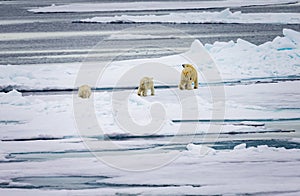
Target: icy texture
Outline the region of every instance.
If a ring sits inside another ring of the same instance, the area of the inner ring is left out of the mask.
[[[194,154],[199,155],[204,155],[208,154],[212,155],[216,153],[216,151],[212,148],[202,145],[188,144],[187,146],[187,150]]]
[[[22,93],[17,92],[19,91],[14,90],[4,94],[0,94],[0,104],[7,104],[19,106],[25,105],[29,105],[30,103],[26,98],[22,97]]]
[[[290,30],[284,29],[285,37],[277,37],[271,42],[267,42],[258,46],[246,41],[238,38],[237,42],[216,42],[213,44],[206,44],[205,46],[214,59],[221,72],[224,79],[230,79],[260,77],[273,77],[295,75],[299,75],[300,71],[299,63],[300,58],[299,54],[300,50],[297,37],[300,37],[300,33],[289,29]]]
[[[229,8],[228,8],[220,12],[199,12],[177,13],[172,13],[164,15],[124,15],[109,17],[96,17],[80,20],[81,22],[104,23],[117,22],[130,23],[134,22],[137,23],[265,23],[271,23],[294,24],[300,24],[300,13],[243,13],[239,11],[237,12],[231,12]]]
[[[284,3],[293,3],[296,1],[288,0],[271,0],[267,1],[257,0],[242,1],[234,0],[227,0],[223,1],[194,1],[178,2],[168,1],[142,2],[110,3],[77,3],[62,5],[58,5],[52,4],[51,6],[29,9],[29,11],[41,13],[46,12],[46,13],[50,12],[86,12],[107,11],[119,11],[142,10],[167,10],[190,9],[201,8],[236,7],[256,5],[268,5]]]
[[[290,29],[283,29],[284,37],[277,37],[272,41],[257,46],[243,39],[238,39],[235,43],[234,41],[224,42],[216,42],[213,44],[205,44],[206,49],[214,60],[218,68],[221,73],[221,77],[226,81],[261,77],[279,77],[299,75],[300,71],[300,46],[299,41],[300,33]],[[37,65],[0,65],[0,79],[2,88],[9,85],[30,89],[51,88],[77,88],[74,86],[80,65],[79,63],[69,64],[50,64],[38,65],[39,69],[36,69]],[[125,61],[117,61],[110,63],[101,79],[101,84],[97,87],[102,87],[115,86],[118,79],[130,69],[141,64],[149,62],[158,62],[173,67],[179,71],[181,70],[180,63],[186,63],[186,59],[180,54],[178,55],[168,56],[159,58],[147,59],[141,59]],[[86,62],[85,66],[88,67],[87,74],[92,74],[94,69],[98,69],[99,63]],[[168,80],[170,85],[177,85],[178,75],[168,75]],[[139,79],[133,78],[122,85],[124,86],[136,86]],[[203,45],[198,41],[192,45],[190,50],[196,53],[200,49],[196,43]],[[200,65],[208,69],[211,65]],[[199,83],[206,82],[202,77]],[[114,78],[110,77],[112,75],[116,76]]]
[[[186,93],[174,88],[170,89],[156,89],[156,96],[140,97],[136,95],[136,90],[127,90],[131,93],[126,103],[132,118],[138,124],[146,124],[152,119],[150,109],[153,104],[162,104],[166,114],[161,131],[153,133],[150,136],[164,136],[149,140],[149,134],[143,130],[134,136],[140,136],[132,140],[125,137],[132,134],[121,129],[115,121],[115,114],[112,110],[112,100],[113,92],[109,91],[94,92],[92,97],[94,104],[95,114],[105,133],[86,139],[105,146],[111,139],[104,140],[104,136],[116,136],[114,142],[120,150],[114,153],[116,149],[97,149],[109,158],[120,157],[119,161],[130,165],[137,164],[137,159],[125,153],[135,149],[146,150],[164,146],[163,153],[177,152],[180,156],[172,162],[162,167],[145,172],[129,172],[110,167],[93,156],[80,137],[74,116],[74,104],[85,104],[87,100],[82,100],[71,94],[22,96],[16,89],[6,93],[0,93],[0,129],[1,133],[0,150],[0,195],[127,195],[131,194],[142,195],[241,195],[249,194],[260,195],[299,195],[299,160],[300,150],[270,147],[266,145],[250,147],[244,142],[226,150],[214,150],[214,146],[200,145],[193,141],[168,146],[168,139],[177,134],[179,123],[174,123],[171,119],[181,119],[181,106],[175,94]],[[182,138],[196,134],[204,135],[208,132],[213,137],[226,132],[220,140],[232,139],[239,133],[243,133],[241,139],[247,133],[263,133],[270,132],[277,135],[278,126],[269,127],[263,123],[246,120],[300,118],[299,114],[300,81],[287,82],[225,86],[226,98],[224,119],[243,119],[239,122],[222,122],[222,130],[208,131],[209,123],[200,123],[195,132],[184,130]],[[225,80],[234,80],[261,77],[299,75],[299,32],[284,29],[284,37],[277,37],[273,41],[257,46],[241,39],[224,43],[217,42],[211,45],[204,45],[214,59]],[[0,78],[2,86],[11,85],[30,89],[41,88],[73,88],[79,64],[64,65],[41,65],[36,70],[36,65],[14,66],[0,66]],[[117,78],[104,77],[101,85],[114,86],[116,79],[133,66],[153,61],[153,59],[138,59],[138,60],[114,62],[106,71]],[[211,120],[212,105],[211,94],[209,86],[202,86],[195,92],[200,120]],[[192,43],[191,49],[184,54],[159,58],[154,60],[173,67],[179,71],[182,69],[178,62],[187,61],[182,56],[186,54],[197,54],[203,45],[197,40]],[[93,185],[98,188],[78,190],[79,182],[72,183],[71,178],[93,177],[97,180],[88,180],[84,186]],[[51,182],[51,177],[57,177],[58,183],[65,178],[70,178],[68,182],[63,180],[62,186],[70,182],[69,190],[58,190]],[[161,162],[161,153],[153,154],[150,161]],[[178,77],[167,75],[169,83],[177,85]],[[136,80],[127,81],[126,85],[136,86]],[[204,65],[198,71],[209,69],[211,65]],[[84,112],[79,118],[89,118]],[[24,177],[24,182],[13,179]],[[299,142],[296,138],[290,141]],[[195,108],[188,108],[191,112]],[[153,114],[154,119],[158,113]]]
[[[78,134],[73,112],[73,104],[84,104],[85,100],[80,99],[75,95],[74,100],[71,94],[67,95],[52,95],[28,96],[22,97],[20,93],[14,90],[8,93],[0,93],[1,110],[0,113],[2,124],[0,124],[1,130],[1,138],[7,139],[16,138],[47,138],[69,136],[77,136]],[[267,122],[247,121],[253,119],[275,119],[300,118],[299,110],[295,109],[290,110],[287,108],[299,108],[298,101],[300,97],[299,89],[294,89],[300,82],[284,82],[276,84],[257,84],[247,85],[246,89],[244,85],[230,86],[225,86],[226,100],[225,108],[226,112],[225,119],[242,119],[241,121],[225,123],[220,131],[223,133],[248,133],[272,131],[263,125]],[[185,93],[177,89],[156,89],[156,96],[149,96],[145,98],[137,96],[136,91],[132,91],[127,101],[129,113],[134,122],[140,125],[147,125],[157,114],[151,116],[150,109],[153,104],[161,104],[165,110],[166,114],[162,128],[159,132],[154,133],[150,132],[139,131],[138,135],[143,136],[152,135],[175,135],[181,123],[173,123],[172,119],[182,119],[182,110],[180,100],[178,100],[176,94]],[[115,115],[112,104],[112,92],[97,92],[93,94],[95,114],[105,134],[110,135],[127,134],[132,134],[121,129],[115,120]],[[198,107],[199,119],[208,120],[211,118],[213,105],[209,87],[201,87],[199,91],[195,92]],[[199,134],[208,132],[209,123],[200,123],[195,133]],[[195,134],[185,129],[181,134]],[[82,113],[82,118],[88,118],[90,117]],[[194,110],[194,108],[190,108],[187,110]],[[285,94],[289,94],[288,98]]]
[[[242,39],[228,42],[218,42],[204,45],[206,49],[214,59],[224,81],[256,78],[283,77],[299,75],[300,71],[299,39],[300,33],[289,29],[283,29],[284,37],[277,37],[273,41],[257,46]],[[42,96],[30,96],[24,97],[15,90],[8,93],[0,93],[0,101],[2,110],[0,111],[3,130],[2,138],[44,137],[60,137],[68,135],[76,135],[76,126],[73,113],[73,104],[81,101],[71,95]],[[224,127],[222,132],[250,132],[265,131],[263,122],[247,122],[247,119],[299,118],[298,110],[299,88],[294,87],[300,82],[284,82],[286,83],[272,84],[248,85],[246,89],[242,86],[226,87],[226,119],[242,119],[242,121],[233,123]],[[0,66],[0,80],[3,87],[10,85],[20,88],[30,89],[53,88],[77,88],[74,85],[80,64],[57,64],[55,65],[40,65],[38,70],[35,65],[26,65],[22,66],[4,65]],[[166,118],[161,131],[154,134],[175,134],[180,125],[172,123],[172,119],[181,119],[181,107],[175,94],[183,93],[176,88],[168,90],[156,90],[156,96],[144,98],[137,96],[134,90],[128,100],[129,113],[137,124],[144,125],[151,121],[150,109],[154,103],[162,104],[166,113]],[[151,59],[142,59],[113,62],[106,70],[97,87],[117,86],[116,82],[125,72],[131,68],[147,62],[159,62],[178,70],[178,74],[167,74],[166,79],[170,85],[177,85],[181,67],[179,62],[187,62],[183,55],[196,54],[202,49],[202,43],[196,39],[191,45],[190,50],[183,54]],[[105,134],[120,134],[124,133],[114,121],[115,115],[112,110],[112,92],[97,92],[93,96],[96,115],[102,124]],[[199,113],[199,119],[211,119],[213,105],[209,88],[201,87],[200,91],[195,91]],[[139,79],[130,78],[121,86],[136,86]],[[196,133],[202,133],[207,131],[208,125],[202,123]],[[211,69],[210,65],[202,64],[198,70],[200,74],[203,69]],[[93,72],[93,66],[100,66],[91,62],[87,73]],[[200,84],[205,83],[205,78],[200,77]],[[140,135],[150,135],[146,132],[141,132]],[[48,126],[56,123],[56,127]],[[260,99],[267,100],[259,103]],[[294,110],[287,110],[294,107]],[[286,94],[290,95],[287,99]]]
[[[30,194],[63,195],[67,194],[78,195],[91,195],[100,193],[105,195],[120,194],[159,195],[164,195],[193,194],[197,195],[226,194],[230,195],[243,194],[250,194],[283,193],[295,195],[299,194],[299,183],[297,166],[299,163],[299,149],[292,149],[276,148],[265,146],[259,146],[257,147],[243,148],[226,151],[218,151],[212,154],[208,154],[204,157],[189,151],[183,151],[180,157],[170,164],[164,167],[147,172],[125,172],[111,168],[101,162],[89,157],[82,157],[58,159],[47,161],[13,163],[0,165],[2,171],[0,175],[1,182],[12,186],[23,187],[25,183],[19,182],[12,182],[10,178],[21,176],[47,176],[66,176],[67,173],[70,176],[108,176],[108,178],[96,180],[99,185],[113,185],[101,188],[82,190],[47,190],[29,189],[25,190],[11,189],[0,189],[1,194],[11,194],[12,192],[22,194]],[[15,169],[19,167],[23,170]],[[128,159],[127,161],[136,161]]]

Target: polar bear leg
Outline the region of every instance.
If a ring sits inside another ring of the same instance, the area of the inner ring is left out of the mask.
[[[142,91],[140,87],[138,89],[137,95],[140,96],[142,95]]]
[[[197,89],[198,87],[198,79],[197,77],[194,81],[194,89]]]
[[[147,96],[147,89],[144,89],[142,93],[142,96]]]
[[[187,84],[187,88],[188,90],[192,90],[192,82],[190,80]]]
[[[186,89],[186,85],[185,84],[181,84],[183,85],[180,85],[180,90],[182,90]]]
[[[151,95],[153,96],[155,93],[154,87],[152,83],[151,90]]]
[[[181,80],[179,85],[179,89],[182,90],[186,89],[185,88],[185,83]]]
[[[141,96],[145,96],[146,89],[145,88],[140,86],[138,90],[138,95]]]
[[[81,94],[81,98],[89,98],[87,96],[87,92],[85,91],[84,90]]]
[[[183,87],[180,83],[178,86],[180,90],[183,90]]]

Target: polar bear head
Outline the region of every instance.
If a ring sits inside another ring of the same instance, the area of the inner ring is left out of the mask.
[[[195,69],[193,65],[189,64],[182,64],[183,69],[184,68],[188,67],[193,68]]]
[[[183,70],[182,69],[182,74],[186,80],[192,80],[193,78],[193,70],[191,68],[187,67]]]

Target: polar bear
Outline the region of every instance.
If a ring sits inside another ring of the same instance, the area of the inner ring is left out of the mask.
[[[140,81],[140,85],[139,85],[137,94],[140,96],[147,96],[147,93],[148,89],[151,89],[151,95],[154,95],[154,89],[153,78],[151,77],[143,77]]]
[[[181,78],[180,82],[179,87],[180,90],[189,89],[187,90],[192,90],[192,82],[194,82],[194,89],[197,89],[198,87],[198,79],[197,70],[192,66],[194,65],[188,64],[182,64],[183,69],[181,74]]]
[[[87,85],[82,85],[81,87],[80,85],[78,92],[78,96],[85,99],[85,98],[89,98],[91,95],[91,87]]]

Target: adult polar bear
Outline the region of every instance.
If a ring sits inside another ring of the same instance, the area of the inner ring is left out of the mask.
[[[194,89],[197,89],[198,87],[198,76],[197,71],[194,67],[193,65],[189,64],[182,64],[183,69],[181,74],[181,78],[180,82],[179,87],[180,90],[189,89],[187,90],[192,90],[192,84],[194,81]]]

